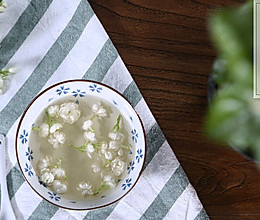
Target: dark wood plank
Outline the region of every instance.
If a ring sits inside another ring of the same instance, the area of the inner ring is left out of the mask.
[[[207,17],[216,8],[224,6],[238,5],[246,1],[243,0],[126,0],[115,0],[111,1],[103,0],[89,0],[91,5],[107,31],[136,82],[167,138],[198,194],[209,215],[212,219],[260,219],[260,174],[255,164],[228,147],[217,144],[207,138],[203,133],[203,123],[207,108],[207,82],[211,67],[216,55],[214,48],[210,41],[207,30]]]

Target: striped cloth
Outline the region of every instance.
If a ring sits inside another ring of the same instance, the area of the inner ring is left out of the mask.
[[[6,171],[9,194],[17,219],[96,219],[157,219],[209,219],[187,177],[171,149],[145,102],[136,85],[101,24],[86,0],[43,0],[6,0],[9,6],[0,16],[0,69],[16,66],[19,72],[5,82],[4,94],[0,98],[0,132],[6,133],[8,141],[7,146]],[[21,115],[29,103],[40,91],[57,82],[76,78],[80,78],[98,81],[113,87],[125,96],[133,105],[143,121],[147,138],[147,155],[144,171],[138,183],[130,193],[117,203],[101,209],[88,211],[74,211],[61,209],[48,203],[33,192],[23,178],[16,161],[14,145],[17,125]]]

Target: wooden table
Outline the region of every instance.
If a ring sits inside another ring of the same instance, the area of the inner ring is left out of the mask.
[[[197,192],[207,212],[211,219],[260,219],[260,173],[255,164],[228,147],[219,145],[208,139],[203,133],[203,122],[207,108],[207,81],[216,53],[210,41],[206,27],[208,16],[213,9],[221,6],[234,5],[244,2],[244,0],[143,0],[89,0],[91,5],[107,31],[136,82],[171,146]]]

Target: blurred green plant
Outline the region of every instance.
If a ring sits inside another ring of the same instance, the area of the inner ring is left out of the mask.
[[[260,99],[253,99],[253,2],[248,0],[245,4],[238,8],[221,9],[213,13],[209,20],[209,28],[212,39],[218,51],[219,55],[213,66],[212,75],[217,87],[216,92],[210,106],[206,119],[205,128],[207,133],[212,137],[217,140],[228,143],[243,152],[260,161]]]

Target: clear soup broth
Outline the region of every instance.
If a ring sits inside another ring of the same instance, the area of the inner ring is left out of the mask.
[[[32,165],[40,179],[42,174],[41,174],[38,167],[38,161],[48,155],[57,160],[62,158],[60,167],[66,172],[66,178],[61,181],[67,184],[67,191],[63,193],[63,197],[72,200],[81,201],[95,198],[95,195],[82,196],[82,192],[76,189],[78,188],[80,182],[87,182],[91,183],[94,194],[103,182],[104,184],[103,176],[111,173],[117,184],[119,180],[124,178],[127,172],[127,167],[133,155],[129,154],[130,150],[134,152],[131,146],[131,139],[130,134],[131,130],[129,125],[123,114],[114,105],[92,96],[87,95],[78,101],[74,97],[64,98],[50,104],[50,106],[71,102],[77,102],[78,107],[81,112],[79,119],[72,124],[66,123],[59,117],[54,117],[55,122],[63,125],[60,130],[66,135],[66,142],[57,148],[53,147],[48,140],[48,137],[41,137],[36,129],[32,131],[29,140],[29,145],[34,153],[34,160],[32,161]],[[100,159],[99,155],[104,156],[100,154],[100,143],[104,141],[108,143],[112,140],[108,135],[112,130],[117,121],[118,115],[121,115],[120,128],[120,133],[123,134],[125,138],[122,144],[120,156],[119,156],[117,151],[110,150],[113,155],[113,159],[118,158],[125,162],[126,166],[123,173],[118,176],[114,175],[110,166],[113,160]],[[69,146],[72,145],[78,147],[83,146],[86,141],[83,134],[85,132],[82,127],[85,121],[93,117],[92,106],[100,101],[107,112],[107,117],[100,118],[96,117],[92,120],[93,124],[92,128],[94,129],[97,141],[97,145],[91,159],[85,152],[82,152]],[[40,113],[33,127],[37,129],[44,122],[48,124],[49,119],[46,113],[47,108]],[[94,173],[91,164],[99,164],[102,172]],[[97,194],[100,195],[111,193],[112,188],[106,187]],[[49,185],[50,190],[53,190],[51,183]]]

